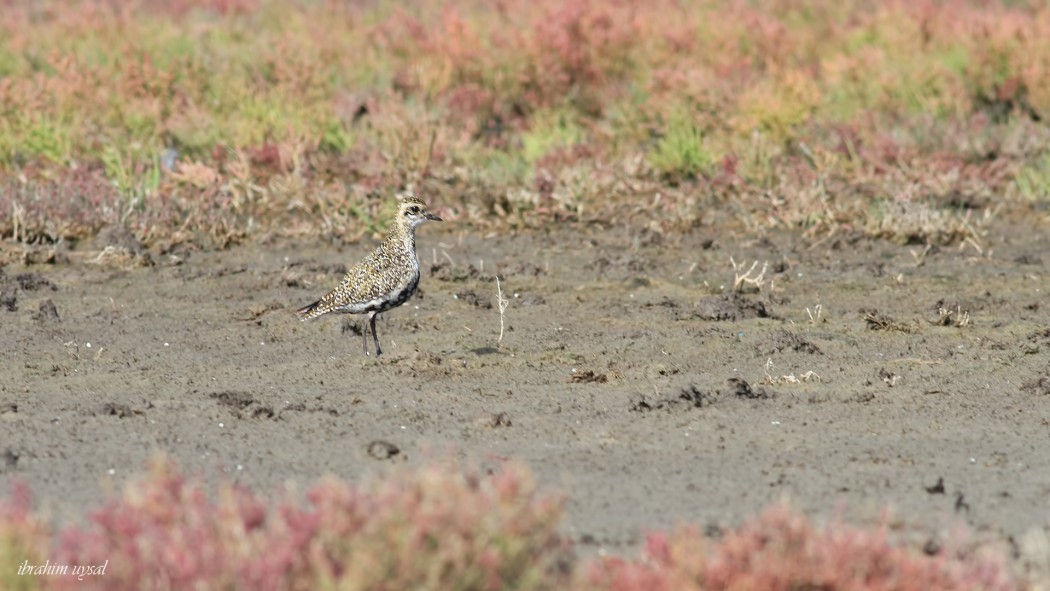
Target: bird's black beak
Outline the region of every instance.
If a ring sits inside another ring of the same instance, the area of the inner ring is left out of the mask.
[[[425,216],[427,219],[435,221],[444,221],[440,217],[434,214],[428,212]]]

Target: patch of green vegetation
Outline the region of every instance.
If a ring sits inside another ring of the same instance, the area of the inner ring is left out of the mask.
[[[1039,159],[1024,166],[1016,175],[1015,182],[1022,196],[1029,201],[1037,201],[1050,200],[1050,154],[1045,154]]]
[[[958,75],[964,75],[969,65],[969,53],[965,47],[956,45],[946,47],[935,55],[936,59],[951,71]]]
[[[662,174],[672,180],[694,179],[711,171],[715,163],[715,159],[695,118],[691,117],[686,109],[677,109],[669,118],[665,125],[663,133],[648,156],[650,164]]]
[[[519,186],[527,180],[531,169],[530,164],[523,156],[498,150],[486,150],[471,159],[476,162],[475,172],[474,176],[485,185],[496,186]]]
[[[773,140],[766,134],[756,131],[750,135],[744,143],[737,148],[740,155],[740,175],[757,188],[767,191],[776,187],[778,170],[777,163],[784,151],[784,144]]]
[[[560,110],[544,111],[536,113],[532,116],[530,129],[522,135],[522,153],[526,162],[532,164],[556,149],[568,147],[584,141],[585,137],[584,132],[571,112]]]
[[[323,123],[321,127],[321,134],[319,150],[326,153],[335,154],[345,153],[348,149],[354,145],[354,136],[351,130],[344,123],[333,118]]]
[[[132,149],[122,150],[112,146],[107,146],[102,153],[102,161],[106,176],[114,185],[120,194],[136,203],[143,198],[156,194],[161,182],[162,176],[159,154],[150,156],[140,149],[136,150]]]
[[[11,76],[17,74],[19,70],[23,67],[23,60],[14,52],[0,44],[0,78]]]
[[[73,134],[71,122],[63,119],[59,119],[45,115],[23,115],[21,119],[22,128],[18,138],[19,142],[18,151],[33,156],[39,156],[57,164],[64,164],[68,162],[72,154],[73,148]]]

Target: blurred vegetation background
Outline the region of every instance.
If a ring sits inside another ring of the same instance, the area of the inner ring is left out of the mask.
[[[980,242],[982,223],[1001,210],[1046,212],[1050,196],[1050,6],[1047,2],[799,0],[708,1],[552,0],[369,2],[237,0],[40,1],[8,0],[0,13],[0,235],[11,243],[42,244],[79,241],[110,225],[126,226],[141,242],[166,248],[183,241],[218,248],[246,239],[293,238],[348,242],[381,230],[396,190],[413,189],[450,219],[477,228],[520,229],[558,224],[632,224],[659,232],[681,232],[708,223],[737,223],[751,231],[783,226],[818,235],[846,231],[908,243]]]

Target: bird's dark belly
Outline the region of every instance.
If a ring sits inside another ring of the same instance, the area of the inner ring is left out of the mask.
[[[399,306],[405,303],[413,294],[417,288],[419,279],[418,276],[400,290],[393,292],[381,301],[373,306],[369,306],[365,311],[370,312],[383,312]]]

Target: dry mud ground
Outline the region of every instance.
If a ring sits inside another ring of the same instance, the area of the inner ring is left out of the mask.
[[[931,536],[958,521],[1011,538],[1050,524],[1050,247],[1045,220],[1000,219],[988,228],[983,254],[970,246],[924,250],[845,234],[816,241],[785,233],[755,240],[710,227],[673,239],[616,227],[483,238],[437,223],[421,228],[422,293],[378,323],[386,354],[378,360],[361,356],[360,317],[330,317],[303,324],[290,311],[321,296],[372,243],[345,246],[253,245],[220,252],[152,253],[152,265],[103,247],[126,239],[113,232],[50,263],[12,262],[3,268],[0,308],[0,487],[15,479],[26,480],[56,520],[77,519],[161,451],[214,482],[223,472],[267,495],[330,473],[354,480],[399,466],[453,456],[486,466],[511,457],[530,465],[544,488],[569,493],[565,531],[585,551],[630,552],[647,530],[688,522],[712,529],[732,525],[783,497],[808,514],[871,523],[888,507],[908,530]],[[760,291],[729,296],[734,277],[730,259],[769,262]],[[510,301],[502,347],[497,347],[499,320],[494,272]]]

